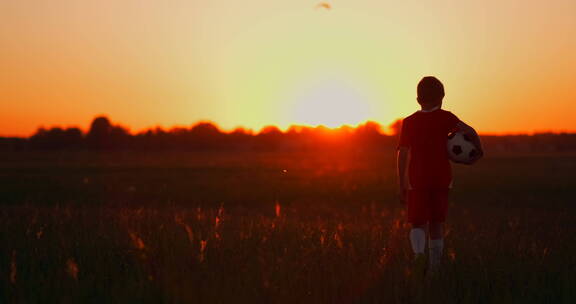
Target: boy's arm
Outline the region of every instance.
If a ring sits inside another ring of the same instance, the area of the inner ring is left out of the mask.
[[[457,128],[462,132],[467,135],[468,135],[472,142],[476,147],[479,151],[478,155],[473,158],[470,163],[474,163],[475,162],[482,157],[484,153],[480,139],[476,131],[472,127],[461,121],[459,121],[457,125]]]
[[[407,172],[408,162],[409,148],[400,146],[397,153],[397,177],[399,189],[399,193],[400,201],[404,203],[406,202],[407,191],[409,186],[407,179]]]

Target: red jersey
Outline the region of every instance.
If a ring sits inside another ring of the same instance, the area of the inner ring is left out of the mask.
[[[418,111],[403,120],[399,143],[398,147],[409,147],[409,162],[408,175],[410,186],[414,189],[434,189],[449,188],[452,180],[452,174],[446,146],[447,142],[447,135],[452,131],[454,131],[459,120],[455,115],[448,111],[439,109],[429,112]]]

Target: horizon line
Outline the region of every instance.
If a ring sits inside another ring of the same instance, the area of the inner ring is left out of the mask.
[[[226,134],[231,134],[240,130],[251,135],[258,135],[271,128],[276,128],[282,133],[287,133],[293,130],[299,131],[303,129],[322,129],[330,131],[340,131],[349,129],[354,130],[366,125],[373,124],[377,126],[376,130],[381,134],[391,136],[396,135],[392,132],[393,125],[402,120],[402,118],[395,119],[387,125],[377,121],[369,119],[354,124],[350,123],[342,124],[336,127],[331,127],[324,124],[309,124],[305,123],[301,124],[291,124],[284,128],[275,124],[266,124],[259,128],[251,128],[240,125],[226,129],[220,126],[216,121],[208,119],[201,119],[186,125],[181,124],[177,124],[167,127],[159,124],[135,130],[125,124],[117,122],[111,120],[108,115],[101,114],[95,116],[85,129],[77,125],[66,125],[56,124],[48,126],[40,124],[33,133],[28,135],[17,134],[0,134],[0,138],[30,138],[41,129],[49,130],[56,128],[66,129],[75,128],[80,130],[84,133],[88,133],[91,124],[96,118],[103,117],[107,118],[113,126],[118,126],[123,128],[131,135],[137,135],[149,131],[159,129],[168,132],[175,129],[189,129],[201,124],[210,124],[216,127],[219,132]],[[542,134],[576,134],[576,130],[568,130],[562,129],[558,130],[548,129],[540,129],[542,130],[522,131],[484,132],[478,130],[478,134],[482,136],[530,136]]]

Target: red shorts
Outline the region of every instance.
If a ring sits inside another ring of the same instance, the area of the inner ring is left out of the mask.
[[[407,194],[407,214],[408,222],[414,225],[420,225],[432,222],[445,222],[448,206],[448,200],[449,188],[444,189],[417,189],[409,190]]]

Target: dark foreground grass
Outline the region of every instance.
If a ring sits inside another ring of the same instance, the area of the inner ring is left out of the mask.
[[[414,272],[402,207],[394,200],[391,156],[382,159],[369,155],[307,158],[268,155],[241,161],[224,158],[208,163],[209,157],[195,165],[181,166],[143,162],[87,165],[75,161],[56,164],[52,161],[12,163],[3,169],[5,203],[0,211],[0,303],[574,303],[576,299],[576,219],[572,173],[576,158],[569,156],[492,157],[472,168],[459,167],[446,232],[446,247],[442,271],[423,279]],[[83,200],[83,192],[93,196]]]

